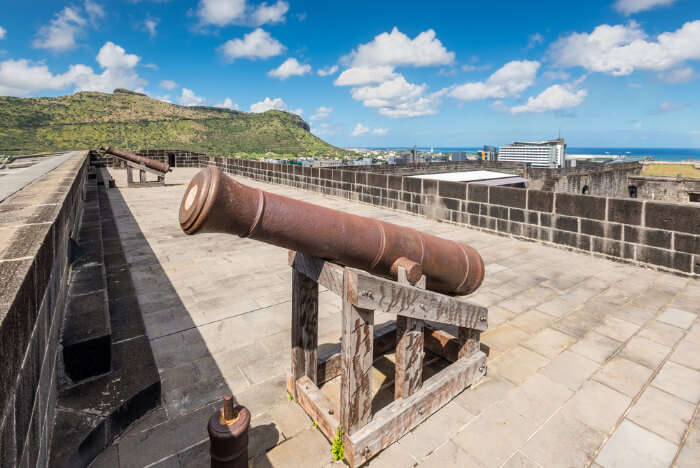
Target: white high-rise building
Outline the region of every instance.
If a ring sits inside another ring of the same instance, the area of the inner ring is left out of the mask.
[[[515,142],[509,145],[501,146],[498,152],[498,161],[504,161],[528,163],[536,167],[564,167],[566,145],[563,138],[559,139],[539,142]]]

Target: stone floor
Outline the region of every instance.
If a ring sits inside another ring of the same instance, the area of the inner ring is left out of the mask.
[[[469,299],[489,307],[489,331],[481,336],[490,349],[488,375],[370,462],[371,467],[663,467],[700,466],[700,322],[700,285],[697,281],[400,213],[290,188],[239,179],[244,183],[283,195],[403,225],[470,244],[481,253],[488,268],[483,286]],[[177,169],[167,176],[167,187],[126,189],[125,171],[112,170],[118,188],[109,193],[141,303],[143,315],[163,383],[163,407],[141,419],[96,461],[94,466],[208,466],[206,423],[217,399],[230,390],[253,414],[250,446],[251,466],[320,467],[331,464],[330,445],[296,403],[288,401],[284,380],[289,365],[291,275],[284,249],[228,235],[202,234],[190,237],[181,232],[177,219],[180,200],[194,169]],[[319,343],[338,343],[340,333],[340,302],[327,291],[320,294]]]

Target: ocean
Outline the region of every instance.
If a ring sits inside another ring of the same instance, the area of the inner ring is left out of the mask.
[[[657,161],[687,161],[689,160],[700,161],[700,148],[608,148],[598,147],[594,148],[578,147],[567,147],[566,152],[569,154],[620,155],[638,158],[648,156]],[[448,153],[456,151],[466,151],[472,153],[483,148],[479,147],[434,147],[434,152],[441,152]],[[430,151],[430,147],[416,147],[420,151]],[[374,149],[397,149],[395,148],[371,148]]]

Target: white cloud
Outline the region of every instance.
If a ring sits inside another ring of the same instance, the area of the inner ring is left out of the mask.
[[[540,63],[536,61],[511,61],[492,74],[486,81],[474,82],[467,83],[454,87],[449,93],[450,96],[463,101],[469,101],[493,98],[502,98],[517,95],[529,87],[534,83]]]
[[[170,95],[168,94],[161,96],[154,96],[154,98],[168,103],[172,104],[171,100],[170,99]]]
[[[618,11],[626,15],[648,10],[660,6],[669,6],[676,0],[616,0],[615,7]]]
[[[381,83],[391,79],[394,79],[401,75],[394,73],[394,67],[390,66],[356,66],[343,71],[333,83],[337,86],[350,86],[365,85],[373,83]]]
[[[301,64],[294,58],[289,58],[277,68],[269,71],[267,75],[281,80],[285,80],[292,76],[302,76],[311,72],[311,66],[307,64]]]
[[[179,86],[178,85],[175,81],[171,80],[164,80],[160,82],[160,87],[164,88],[165,89],[172,90]]]
[[[659,78],[663,81],[670,84],[683,83],[689,82],[696,78],[694,70],[690,67],[683,67],[659,74]]]
[[[1,26],[0,27],[0,40],[4,39],[6,35],[6,29]]]
[[[123,48],[111,42],[107,42],[100,50],[96,58],[104,72],[96,74],[91,67],[80,64],[70,66],[67,72],[56,75],[52,74],[46,64],[33,62],[23,59],[0,62],[0,95],[27,96],[42,90],[59,90],[73,86],[75,91],[93,91],[110,92],[116,88],[126,88],[140,91],[148,83],[136,73],[135,68],[140,60],[138,56],[131,54],[127,54]]]
[[[159,68],[156,64],[152,63],[147,63],[142,65],[144,66],[142,67],[154,70],[159,70]]]
[[[235,110],[238,110],[239,108],[238,104],[234,103],[229,97],[225,98],[223,102],[215,104],[215,107],[224,108]]]
[[[259,113],[264,112],[268,110],[277,110],[290,111],[286,103],[284,102],[282,98],[276,98],[272,99],[268,97],[265,97],[264,101],[260,101],[251,105],[249,110],[252,112]],[[291,112],[301,115],[302,111],[301,109],[291,110]]]
[[[93,24],[95,24],[96,20],[103,18],[105,16],[105,12],[103,7],[97,3],[90,0],[86,0],[84,3],[84,9],[88,16],[89,21]]]
[[[191,90],[186,88],[182,88],[181,95],[178,99],[179,104],[183,106],[196,106],[201,104],[204,102],[204,98],[198,96]]]
[[[365,134],[369,132],[369,128],[365,126],[360,123],[357,123],[352,132],[352,136],[357,136]]]
[[[310,120],[321,120],[325,119],[329,117],[333,110],[333,108],[328,106],[320,106],[320,107],[316,109],[315,114],[311,115]]]
[[[528,45],[525,47],[528,49],[533,48],[539,44],[543,43],[544,39],[544,38],[540,33],[537,33],[530,35],[528,39]]]
[[[285,15],[289,9],[289,4],[283,0],[278,0],[276,4],[268,5],[264,2],[258,6],[252,14],[252,22],[254,26],[257,26],[269,23],[274,23],[283,22],[285,19]]]
[[[351,94],[354,100],[362,101],[364,106],[379,109],[380,114],[395,118],[412,117],[435,114],[439,103],[439,99],[442,95],[443,91],[427,95],[427,84],[418,85],[407,82],[401,74],[393,79],[382,83],[376,86],[368,86],[352,89]]]
[[[564,86],[556,84],[546,89],[536,97],[529,97],[527,103],[519,106],[512,107],[509,111],[513,114],[530,113],[539,113],[551,111],[555,111],[578,106],[582,103],[587,95],[587,91],[582,89],[581,90],[573,91]]]
[[[359,45],[356,50],[352,51],[348,57],[353,66],[412,66],[419,67],[424,66],[452,64],[456,53],[448,51],[436,37],[435,31],[431,29],[422,32],[413,39],[402,33],[395,26],[390,33],[383,33],[376,36],[371,42]]]
[[[248,34],[244,35],[243,39],[233,39],[228,41],[221,46],[220,50],[226,58],[232,61],[239,58],[257,59],[258,58],[267,58],[281,54],[285,50],[285,46],[275,39],[267,32],[260,28],[258,28]]]
[[[338,67],[337,65],[334,65],[326,67],[317,70],[317,74],[320,76],[328,76],[334,74],[338,71]]]
[[[144,21],[143,26],[148,33],[151,37],[155,37],[157,34],[157,27],[159,23],[160,20],[157,18],[149,18]]]
[[[376,128],[372,130],[372,134],[376,135],[383,136],[388,134],[388,129],[386,128]]]
[[[661,114],[666,113],[684,108],[686,106],[682,104],[678,104],[670,101],[662,101],[659,105],[655,110],[650,113],[655,114]]]
[[[66,7],[55,15],[49,24],[41,27],[38,32],[33,44],[35,48],[49,49],[55,52],[61,52],[72,49],[76,46],[76,37],[80,32],[82,27],[86,26],[86,21],[77,8],[73,7]]]
[[[647,40],[647,35],[634,20],[627,25],[601,25],[595,28],[592,33],[575,33],[558,40],[553,44],[550,53],[556,64],[563,67],[580,66],[590,71],[606,73],[613,75],[628,75],[637,70],[663,71],[676,67],[687,60],[700,60],[700,20],[686,23],[677,31],[661,33],[655,40]]]

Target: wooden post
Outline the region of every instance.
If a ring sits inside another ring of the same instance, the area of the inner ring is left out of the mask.
[[[480,350],[480,331],[475,329],[460,327],[458,329],[458,341],[459,347],[457,359],[472,355]]]
[[[422,386],[422,379],[424,348],[423,320],[397,315],[396,322],[395,386],[395,399],[407,398],[417,391]],[[397,278],[400,284],[410,285],[404,268],[399,265]],[[423,275],[417,284],[424,289],[425,279]]]
[[[342,330],[341,347],[342,363],[340,409],[340,421],[346,434],[350,435],[365,426],[371,419],[372,396],[371,391],[371,372],[373,361],[373,343],[374,311],[357,307],[350,302],[349,296],[357,294],[356,283],[356,277],[346,269],[344,277],[344,289],[342,311]]]
[[[141,183],[145,183],[146,181],[146,172],[143,170],[139,170],[139,182]]]
[[[292,329],[291,334],[292,348],[291,375],[295,383],[300,377],[307,376],[315,385],[317,382],[317,371],[318,367],[317,360],[318,324],[318,283],[292,268]],[[291,392],[296,399],[296,385],[292,385]]]

